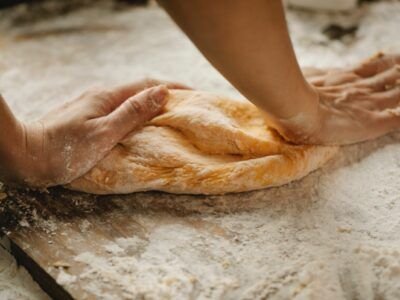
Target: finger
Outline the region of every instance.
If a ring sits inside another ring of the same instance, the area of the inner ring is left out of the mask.
[[[118,140],[124,137],[125,135],[141,126],[146,122],[160,113],[167,100],[167,97],[169,93],[167,88],[164,84],[163,85],[147,89],[130,98],[123,103],[116,109],[104,118],[109,128],[117,138]]]
[[[175,82],[164,81],[152,79],[145,79],[143,80],[118,86],[110,90],[109,92],[112,96],[111,110],[113,110],[123,103],[125,100],[142,91],[149,88],[161,85],[165,85],[169,89],[191,89],[191,88],[183,84]]]
[[[400,64],[400,55],[387,55],[380,52],[363,62],[354,68],[354,72],[358,75],[362,77],[368,77],[373,76],[390,68],[397,64]]]
[[[110,113],[118,107],[125,101],[129,98],[140,92],[144,90],[155,86],[164,85],[170,89],[192,89],[184,84],[173,82],[163,81],[152,79],[143,79],[135,82],[114,87],[110,89],[98,88],[93,88],[84,93],[82,97],[93,100],[88,104],[92,107],[95,105],[99,107],[99,111],[103,114],[106,115]],[[88,118],[95,118],[99,116],[98,111],[93,115]]]
[[[339,86],[352,83],[360,78],[359,76],[351,72],[339,72],[337,73],[324,75],[320,76],[316,76],[309,79],[309,82],[316,86],[323,86],[332,87]]]
[[[338,86],[317,87],[317,90],[331,95],[334,96],[338,96],[342,94],[346,94],[354,96],[365,95],[371,94],[374,91],[370,89],[362,87],[356,87],[353,85],[342,85]]]
[[[377,112],[374,113],[374,121],[375,119],[374,130],[376,127],[376,130],[381,132],[382,133],[378,135],[382,135],[392,131],[400,129],[400,107],[395,107],[397,108],[392,108]]]
[[[387,89],[387,88],[395,85],[396,83],[400,78],[400,65],[395,65],[391,67],[391,68],[376,75],[362,80],[356,83],[356,86],[369,88],[375,91],[383,91]]]
[[[324,86],[326,78],[325,74],[320,76],[305,76],[308,82],[314,86],[319,87],[320,87]]]
[[[311,67],[304,67],[306,68],[302,68],[302,71],[304,76],[307,80],[307,81],[315,86],[320,86],[324,85],[326,79],[326,75],[331,72],[338,70],[337,68],[329,68],[323,69]]]
[[[387,110],[381,111],[374,111],[362,109],[361,107],[354,107],[350,110],[353,111],[357,117],[358,121],[355,125],[359,124],[361,129],[361,137],[358,141],[363,141],[377,138],[390,132],[400,128],[400,110],[394,109]]]
[[[371,105],[370,107],[373,109],[384,110],[390,108],[394,108],[398,106],[400,102],[400,87],[395,87],[390,90],[382,92],[380,92],[372,94],[368,97],[368,101]]]
[[[381,112],[380,113],[381,118],[385,119],[392,118],[398,119],[399,123],[400,121],[400,107],[397,107],[393,108],[387,109]]]
[[[360,77],[357,75],[353,73],[344,72],[342,73],[332,77],[325,81],[325,85],[330,86],[337,86],[351,83],[359,79]]]

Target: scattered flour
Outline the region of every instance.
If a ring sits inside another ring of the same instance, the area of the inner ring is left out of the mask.
[[[75,283],[77,279],[77,276],[71,275],[66,272],[63,268],[60,268],[59,273],[57,277],[56,282],[61,285],[69,285]]]
[[[224,273],[230,262],[224,250],[215,252],[212,257],[205,257],[205,246],[214,244],[218,248],[228,249],[230,245],[225,239],[216,239],[212,235],[199,237],[194,229],[190,229],[185,226],[170,225],[156,230],[151,234],[149,242],[136,237],[116,239],[116,244],[110,244],[105,246],[108,250],[113,249],[113,255],[108,258],[100,257],[88,252],[83,253],[76,257],[76,261],[84,263],[90,266],[79,278],[93,278],[105,290],[110,289],[114,286],[120,286],[129,297],[136,299],[144,298],[155,299],[159,298],[168,299],[172,298],[187,299],[201,295],[214,299],[220,299],[227,290],[238,287],[237,278],[226,276]],[[96,286],[91,292],[101,297],[103,292]],[[207,259],[213,263],[207,263],[203,260]],[[219,261],[218,266],[214,264],[215,260]],[[179,235],[170,234],[179,231]]]
[[[18,266],[15,260],[6,249],[8,246],[6,240],[1,240],[0,243],[0,299],[5,300],[47,300],[49,298],[32,279],[28,272],[25,269]]]
[[[103,299],[116,299],[113,287],[118,286],[126,299],[192,299],[400,299],[400,181],[400,134],[395,133],[375,141],[343,148],[335,160],[325,167],[302,180],[283,187],[243,194],[204,198],[153,194],[130,195],[139,202],[164,203],[187,215],[175,217],[149,213],[140,220],[145,228],[153,228],[140,236],[121,238],[101,246],[107,257],[86,251],[73,258],[84,266],[82,273],[75,278],[62,269],[57,280],[66,287],[86,277],[92,281],[83,288]],[[9,28],[5,18],[0,25],[0,85],[4,96],[20,117],[29,120],[96,83],[114,84],[145,76],[167,78],[185,82],[198,88],[236,96],[237,92],[215,71],[160,9],[154,7],[149,9],[136,9],[113,13],[100,9],[86,9],[61,18],[36,23],[25,27]],[[330,67],[349,64],[380,50],[399,51],[400,2],[386,1],[366,5],[349,14],[316,14],[288,11],[288,19],[297,53],[302,66]],[[331,41],[320,31],[331,23],[360,26],[357,33],[340,41]],[[80,33],[56,34],[38,38],[28,38],[27,32],[36,33],[49,28],[60,29],[72,26],[88,29]],[[10,293],[21,288],[20,284],[4,277],[0,284],[9,287],[2,290]],[[4,270],[14,270],[16,264],[2,253],[0,257],[6,261]],[[89,25],[111,28],[101,33],[89,30]],[[90,230],[90,226],[82,221],[82,230]],[[166,217],[168,222],[160,223]]]

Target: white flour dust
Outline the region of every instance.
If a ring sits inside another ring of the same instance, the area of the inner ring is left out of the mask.
[[[49,298],[32,279],[28,272],[23,268],[18,266],[15,260],[5,248],[9,246],[5,240],[1,240],[0,243],[0,299],[5,300],[45,300]]]
[[[171,207],[195,213],[182,216],[171,216],[163,213],[143,215],[139,221],[144,228],[153,228],[142,235],[123,238],[99,246],[108,256],[99,256],[91,252],[84,252],[73,258],[84,266],[82,273],[75,278],[64,269],[57,280],[67,288],[83,278],[92,280],[84,288],[102,299],[116,299],[113,288],[118,285],[126,299],[222,299],[400,299],[400,181],[400,134],[395,133],[375,141],[343,148],[334,160],[321,170],[284,187],[249,193],[211,197],[201,203],[191,196],[174,196]],[[22,119],[32,119],[94,84],[114,84],[145,76],[157,77],[182,81],[195,87],[232,96],[238,96],[232,87],[217,73],[160,9],[154,7],[149,9],[132,9],[111,13],[100,8],[82,10],[62,18],[43,21],[26,27],[10,28],[4,18],[0,27],[0,85],[5,98]],[[400,2],[385,1],[366,5],[350,14],[317,14],[289,11],[288,18],[296,51],[302,65],[323,67],[340,66],[356,62],[380,50],[395,52],[400,50],[398,31],[400,20]],[[31,34],[48,28],[59,29],[71,27],[93,28],[94,24],[112,28],[100,34],[87,29],[79,33],[50,35],[38,38],[26,38]],[[348,26],[358,25],[357,33],[332,42],[320,31],[332,22]],[[139,201],[157,202],[161,196],[149,193],[131,195]]]

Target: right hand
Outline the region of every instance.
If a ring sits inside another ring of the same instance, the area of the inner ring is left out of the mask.
[[[379,54],[353,68],[345,69],[331,69],[327,70],[309,69],[303,70],[306,78],[313,87],[319,100],[318,116],[312,120],[318,120],[308,135],[301,134],[297,136],[291,130],[285,137],[296,143],[331,145],[340,145],[360,142],[378,137],[396,129],[400,128],[400,55],[389,55]]]
[[[160,113],[167,100],[168,88],[175,89],[186,89],[187,87],[181,84],[154,80],[144,80],[110,88],[93,89],[84,93],[77,98],[58,107],[36,122],[27,124],[21,123],[20,138],[20,143],[12,154],[12,163],[8,164],[7,176],[15,181],[23,182],[31,186],[44,187],[68,183],[87,172],[101,159],[121,140],[129,133],[141,127],[149,120]]]

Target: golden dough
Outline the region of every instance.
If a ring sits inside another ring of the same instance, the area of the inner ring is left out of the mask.
[[[69,184],[68,188],[95,194],[131,193],[141,191],[156,190],[174,193],[201,194],[217,194],[255,190],[284,184],[300,178],[322,165],[335,154],[337,147],[328,147],[293,145],[284,141],[275,130],[268,128],[260,111],[249,102],[233,100],[200,91],[172,90],[164,113],[155,118],[140,130],[132,133],[121,142],[87,174]]]

